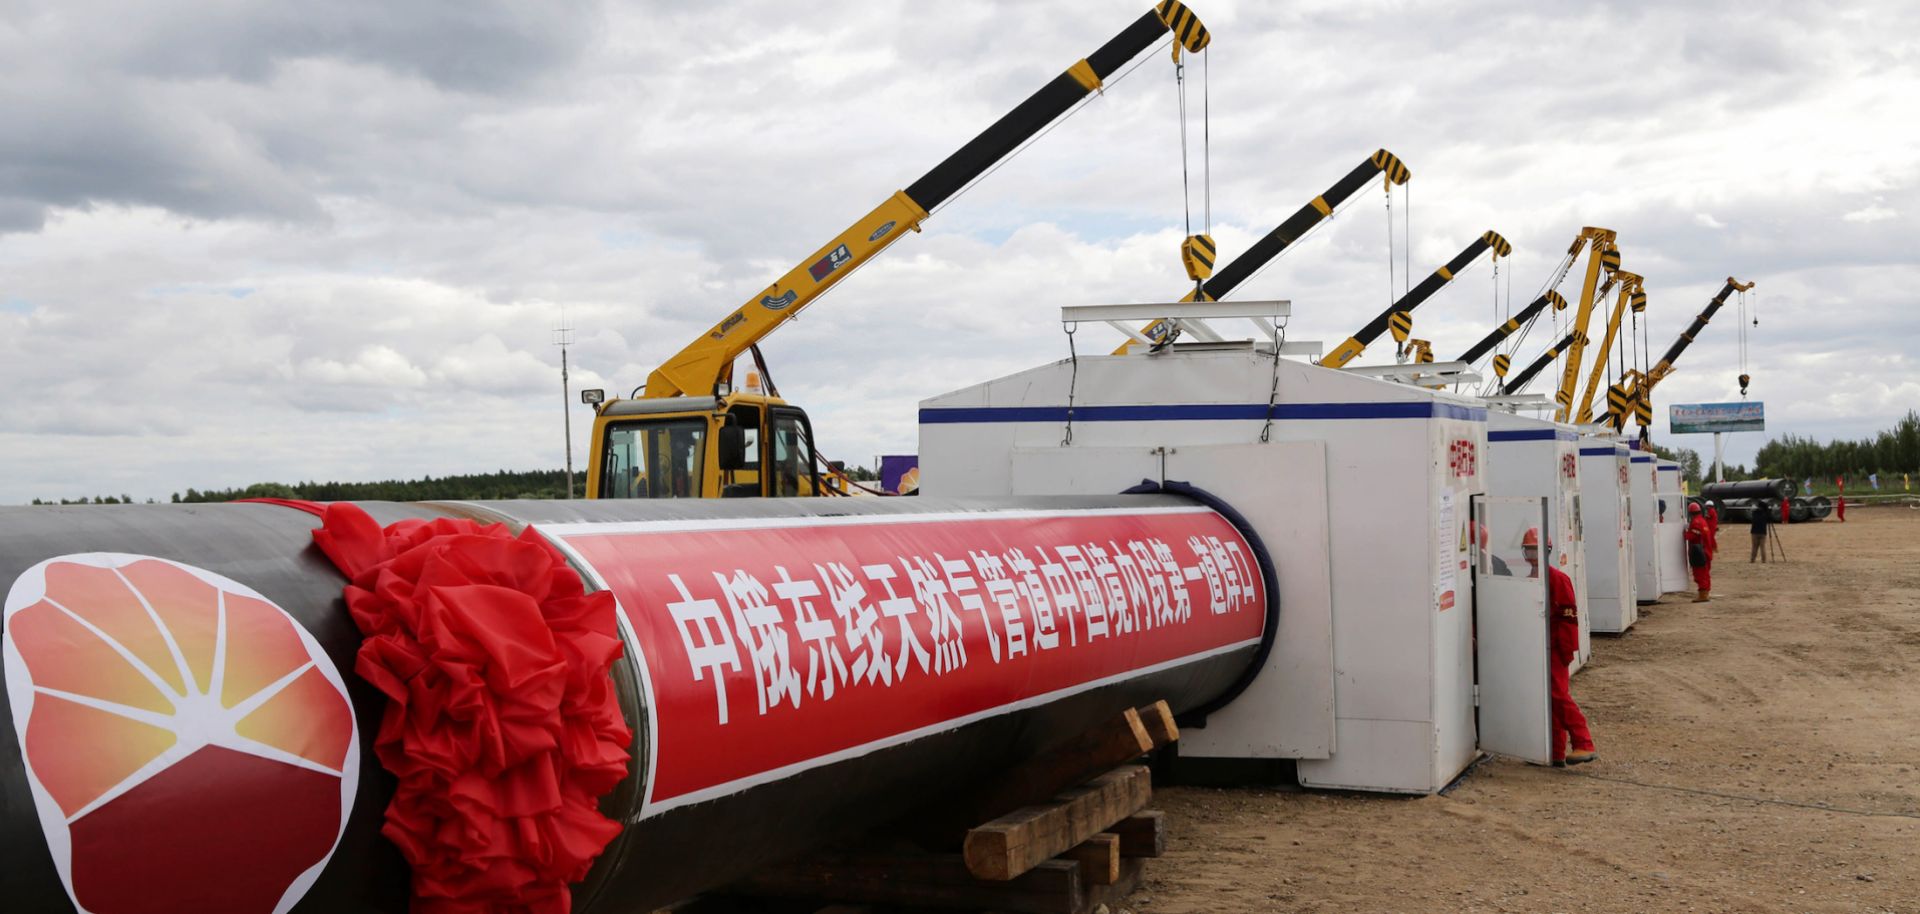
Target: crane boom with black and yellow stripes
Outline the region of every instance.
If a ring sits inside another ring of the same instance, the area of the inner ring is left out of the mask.
[[[1381,176],[1388,185],[1404,185],[1410,178],[1410,171],[1398,157],[1384,149],[1380,149],[1253,244],[1249,249],[1215,272],[1195,291],[1190,291],[1181,301],[1217,301],[1260,270],[1324,219],[1375,176]],[[1159,318],[1140,329],[1141,334],[1157,346],[1171,341],[1178,333],[1177,323]],[[1113,355],[1124,355],[1146,344],[1130,339],[1114,351]]]
[[[1471,365],[1506,339],[1551,304],[1556,311],[1565,309],[1569,304],[1556,290],[1548,289],[1518,313],[1500,325],[1463,353],[1457,360]],[[1495,372],[1497,377],[1504,378],[1509,358],[1504,355],[1495,355]]]
[[[1653,388],[1672,372],[1674,362],[1689,346],[1733,293],[1747,291],[1755,287],[1753,282],[1742,283],[1729,275],[1722,288],[1688,327],[1679,336],[1659,361],[1642,376],[1634,379],[1624,394],[1625,408],[1611,408],[1602,420],[1611,424],[1616,431],[1623,430],[1628,412],[1635,414],[1638,424],[1644,429],[1651,424],[1651,397]]]
[[[1511,255],[1511,245],[1496,232],[1489,230],[1375,317],[1352,336],[1337,346],[1320,361],[1321,367],[1338,368],[1345,366],[1392,325],[1396,339],[1404,340],[1411,327],[1411,312],[1450,282],[1481,254],[1490,251],[1494,260]]]
[[[1520,393],[1530,381],[1550,364],[1560,353],[1583,339],[1584,335],[1581,331],[1574,330],[1546,350],[1541,355],[1501,388],[1501,395],[1510,396]]]
[[[1569,251],[1569,257],[1577,258],[1580,248],[1590,244],[1588,263],[1580,301],[1571,326],[1574,332],[1560,386],[1554,395],[1557,406],[1556,421],[1566,423],[1571,415],[1570,408],[1587,337],[1585,333],[1594,307],[1602,271],[1610,274],[1620,266],[1620,254],[1614,244],[1616,234],[1613,230],[1589,226],[1582,229]]]
[[[782,401],[769,383],[765,394],[732,389],[733,363],[776,329],[909,231],[916,231],[933,210],[976,181],[1095,92],[1127,63],[1171,35],[1176,62],[1182,51],[1199,52],[1209,45],[1211,36],[1198,17],[1178,0],[1163,0],[1099,48],[1065,70],[916,181],[897,192],[653,370],[637,399],[616,399],[598,403],[588,477],[588,498],[712,497],[819,494],[810,423],[803,411]]]
[[[1609,354],[1629,304],[1633,303],[1636,313],[1645,307],[1646,297],[1642,288],[1644,277],[1622,269],[1614,272],[1612,279],[1618,286],[1617,300],[1608,320],[1606,332],[1600,344],[1583,393],[1578,402],[1575,423],[1583,425],[1593,421],[1592,404],[1603,373],[1607,367]]]

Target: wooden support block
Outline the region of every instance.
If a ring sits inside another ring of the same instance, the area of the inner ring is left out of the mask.
[[[1143,875],[1144,861],[1139,859],[1127,859],[1122,861],[1119,876],[1111,885],[1087,886],[1083,908],[1075,914],[1087,914],[1101,905],[1107,905],[1110,910],[1118,907],[1138,887]]]
[[[1072,860],[1082,865],[1082,873],[1089,885],[1112,885],[1119,879],[1121,868],[1120,837],[1110,832],[1101,832],[1060,855],[1062,859]]]
[[[1009,880],[1083,842],[1143,808],[1152,796],[1149,770],[1143,766],[1126,766],[1103,774],[1083,786],[1059,793],[1049,804],[1024,807],[968,831],[963,843],[963,853],[969,872],[983,880]]]
[[[1004,776],[968,794],[925,811],[907,830],[925,846],[940,849],[954,849],[967,829],[1027,805],[1043,803],[1061,791],[1081,783],[1093,776],[1143,756],[1155,747],[1154,737],[1139,713],[1131,708],[1007,772]]]
[[[1138,709],[1137,713],[1141,719],[1152,741],[1152,748],[1159,748],[1179,740],[1179,732],[1173,715],[1167,702],[1163,700]]]
[[[960,855],[911,853],[837,853],[765,868],[725,890],[738,895],[802,898],[864,904],[981,909],[1028,914],[1082,914],[1091,909],[1080,863],[1064,860],[1047,860],[1012,881],[988,882],[973,878]]]
[[[1120,855],[1130,858],[1143,858],[1160,857],[1165,853],[1166,829],[1164,812],[1157,810],[1142,810],[1134,815],[1115,824],[1108,830],[1120,838]]]

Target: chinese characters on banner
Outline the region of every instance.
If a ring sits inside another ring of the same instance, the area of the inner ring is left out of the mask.
[[[647,813],[732,792],[853,750],[865,751],[1046,696],[1256,643],[1262,634],[1266,601],[1257,565],[1244,539],[1222,517],[1206,509],[1158,509],[753,519],[725,524],[668,522],[541,527],[542,533],[576,554],[616,596],[645,656],[654,749]]]

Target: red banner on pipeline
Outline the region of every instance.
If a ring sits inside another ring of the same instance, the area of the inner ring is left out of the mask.
[[[1255,642],[1262,633],[1266,605],[1256,564],[1244,539],[1220,516],[1206,509],[1165,508],[801,518],[540,526],[541,532],[575,554],[617,598],[644,658],[652,754],[646,814],[723,795],[809,768],[1141,672],[1168,667]]]

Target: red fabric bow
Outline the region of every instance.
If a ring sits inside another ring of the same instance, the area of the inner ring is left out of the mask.
[[[579,576],[531,527],[516,539],[501,525],[454,519],[404,520],[385,528],[351,503],[327,505],[313,540],[351,580],[344,597],[363,636],[355,671],[389,698],[374,746],[382,765],[399,779],[382,831],[412,865],[415,914],[563,914],[570,909],[569,884],[583,879],[599,853],[623,826],[598,814],[597,802],[626,776],[631,732],[621,713],[608,670],[622,652],[610,593],[585,593]]]

